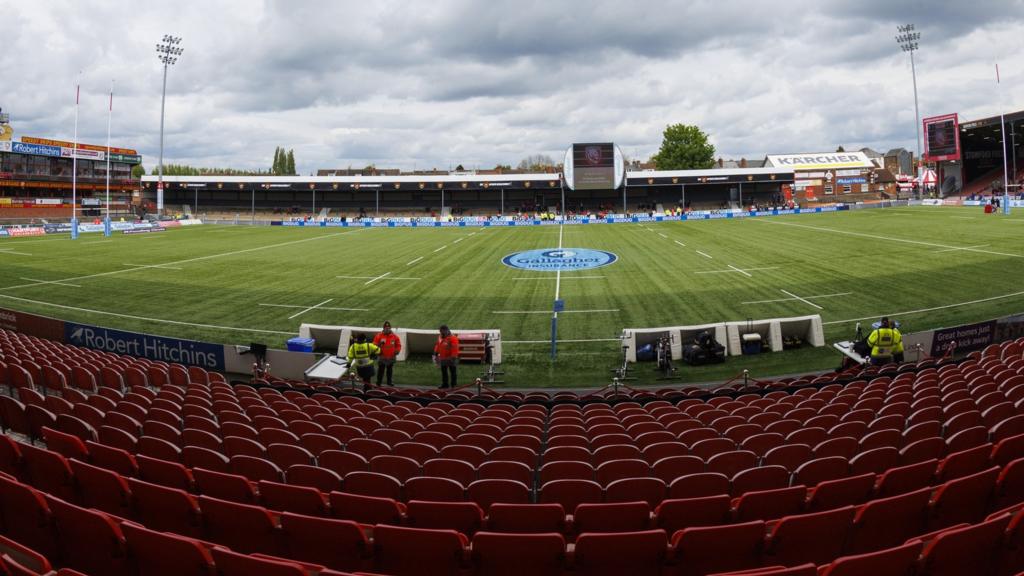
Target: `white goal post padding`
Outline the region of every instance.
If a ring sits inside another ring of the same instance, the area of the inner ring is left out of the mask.
[[[299,337],[315,339],[317,348],[329,347],[337,350],[337,355],[345,356],[351,339],[355,334],[364,333],[370,341],[382,329],[375,327],[337,326],[309,324],[300,325]],[[409,354],[432,354],[439,335],[437,330],[430,330],[406,328],[392,328],[393,332],[401,339],[402,349],[396,359],[400,361],[406,360]],[[491,341],[493,363],[500,364],[502,360],[502,346],[500,329],[482,329],[478,330],[458,329],[451,332],[457,336],[464,334],[487,334]]]

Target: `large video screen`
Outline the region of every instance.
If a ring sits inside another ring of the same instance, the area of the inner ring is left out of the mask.
[[[959,160],[960,154],[957,114],[923,119],[926,146],[925,151],[926,160],[935,161]]]
[[[573,144],[572,151],[575,190],[609,190],[615,188],[615,164],[614,145],[610,143],[586,143],[584,144]]]

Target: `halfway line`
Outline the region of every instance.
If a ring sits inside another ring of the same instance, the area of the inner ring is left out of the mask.
[[[701,255],[707,258],[712,259],[712,256],[709,255],[701,251],[697,250],[696,253]]]

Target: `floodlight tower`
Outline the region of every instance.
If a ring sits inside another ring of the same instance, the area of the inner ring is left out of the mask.
[[[916,78],[916,68],[914,58],[914,53],[918,48],[918,41],[921,37],[921,33],[915,32],[914,23],[898,26],[898,34],[895,38],[902,50],[909,53],[911,62],[914,93],[916,139],[917,150],[918,178],[920,174],[922,141],[921,140],[921,123],[919,111]]]
[[[164,119],[166,92],[167,74],[168,67],[174,65],[184,49],[180,47],[181,37],[165,35],[156,47],[158,59],[163,65],[163,84],[161,104],[160,131],[157,196],[157,208],[159,214],[163,209],[163,158],[164,136]]]

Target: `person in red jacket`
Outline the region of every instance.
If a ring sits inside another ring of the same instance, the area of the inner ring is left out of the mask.
[[[387,374],[387,386],[392,386],[393,380],[393,369],[397,356],[401,351],[401,341],[399,337],[392,332],[390,322],[385,321],[382,327],[382,331],[374,337],[373,343],[380,348],[380,353],[378,359],[378,364],[379,368],[376,379],[376,385],[380,387],[385,371]]]
[[[442,381],[441,388],[452,388],[456,387],[456,369],[458,361],[459,351],[459,343],[458,339],[445,324],[439,327],[440,334],[439,339],[434,349],[434,360],[441,368]]]

